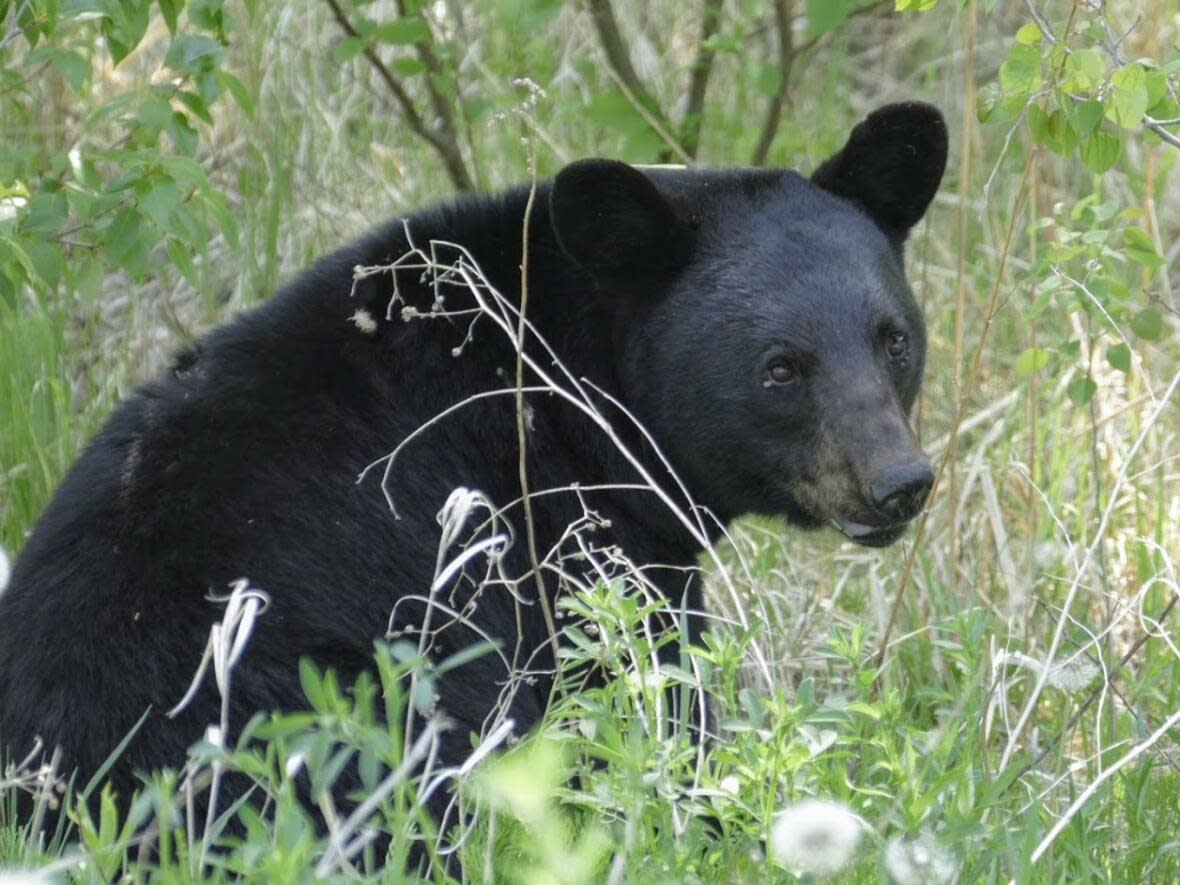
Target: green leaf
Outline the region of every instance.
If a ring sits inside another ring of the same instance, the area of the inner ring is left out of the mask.
[[[29,259],[37,275],[45,286],[51,290],[55,290],[60,282],[65,270],[65,256],[62,248],[57,242],[40,240],[30,240],[25,242],[25,249]]]
[[[403,77],[412,77],[425,73],[427,70],[426,66],[418,58],[410,57],[402,57],[394,60],[389,66],[394,72]]]
[[[1140,264],[1152,270],[1157,270],[1165,264],[1164,259],[1159,255],[1151,238],[1146,232],[1136,228],[1129,228],[1123,231],[1124,243],[1128,257]]]
[[[179,181],[193,185],[203,190],[211,188],[211,183],[200,165],[189,157],[158,155],[151,158],[162,168]]]
[[[1105,113],[1105,109],[1101,101],[1093,99],[1081,102],[1072,106],[1072,124],[1076,133],[1083,137],[1093,132],[1103,119]]]
[[[104,783],[107,773],[117,760],[123,758],[124,751],[152,713],[152,708],[150,704],[137,721],[113,749],[96,771],[80,793],[78,798],[84,802],[99,785]]]
[[[1040,371],[1048,365],[1051,355],[1049,351],[1038,347],[1026,349],[1018,358],[1015,365],[1017,373],[1020,377],[1027,378]]]
[[[69,208],[67,199],[63,194],[53,193],[41,193],[33,195],[28,203],[21,225],[22,232],[43,235],[55,235],[63,229],[67,221]]]
[[[1062,88],[1068,93],[1090,93],[1097,89],[1106,81],[1106,64],[1101,54],[1094,49],[1086,48],[1071,52],[1065,61]]]
[[[229,244],[233,248],[237,248],[238,242],[238,232],[237,223],[230,212],[225,196],[221,192],[211,190],[202,194],[202,201],[212,215]]]
[[[993,119],[1003,100],[1003,92],[997,84],[991,83],[980,89],[977,98],[977,118],[980,123],[986,123]]]
[[[196,28],[216,34],[218,38],[224,41],[225,17],[224,6],[226,0],[193,0],[189,6],[188,16],[189,20]]]
[[[1073,379],[1067,387],[1067,393],[1072,402],[1076,405],[1082,406],[1088,403],[1093,397],[1097,390],[1097,384],[1088,376],[1081,376]]]
[[[311,707],[319,712],[328,712],[329,708],[325,694],[322,680],[316,665],[308,658],[304,657],[299,660],[298,669],[301,688]]]
[[[203,97],[191,91],[185,90],[178,93],[177,97],[181,103],[187,108],[198,118],[209,125],[213,125],[213,120]]]
[[[129,55],[140,44],[148,27],[150,16],[150,6],[148,0],[121,0],[121,2],[102,3],[102,11],[107,14],[102,23],[102,32],[106,40],[107,47],[116,65]]]
[[[146,274],[149,253],[155,239],[154,230],[150,225],[144,224],[144,220],[136,209],[126,208],[118,213],[106,232],[107,255],[112,266],[124,268],[133,278],[140,279]]]
[[[1071,154],[1077,145],[1077,135],[1068,120],[1064,111],[1056,109],[1049,116],[1047,125],[1048,133],[1047,146],[1056,153],[1065,156]]]
[[[101,295],[103,281],[105,276],[103,262],[90,254],[76,261],[70,269],[71,283],[75,291],[86,300],[92,302]]]
[[[140,105],[136,112],[136,116],[142,129],[149,140],[154,140],[171,122],[173,112],[169,102],[158,96],[153,95],[145,99]]]
[[[189,122],[187,117],[179,111],[174,111],[167,125],[167,131],[178,151],[185,155],[190,157],[195,153],[198,142],[198,134]]]
[[[871,4],[865,0],[807,0],[807,17],[811,27],[812,36],[821,36],[834,30],[840,26],[857,10]]]
[[[210,69],[201,72],[196,77],[196,92],[200,97],[206,108],[212,105],[222,93],[222,82],[219,75],[223,72],[217,69]]]
[[[91,66],[89,60],[76,51],[59,47],[41,46],[29,53],[25,60],[26,66],[48,63],[66,80],[74,91],[78,91],[86,81],[91,78]]]
[[[178,34],[173,40],[165,57],[165,65],[180,73],[195,74],[216,67],[220,62],[224,48],[215,40],[202,34]]]
[[[626,97],[620,92],[604,92],[593,97],[585,108],[585,115],[589,122],[627,134],[644,131],[650,128],[647,122]]]
[[[1044,144],[1049,138],[1049,115],[1043,108],[1035,104],[1030,104],[1027,110],[1027,119],[1030,135],[1035,143]]]
[[[807,17],[814,35],[819,36],[833,30],[845,21],[851,12],[850,4],[844,0],[807,0]]]
[[[1097,174],[1102,174],[1111,169],[1117,162],[1121,153],[1121,142],[1118,136],[1102,131],[1096,131],[1089,138],[1082,142],[1080,149],[1081,157],[1089,169]]]
[[[364,51],[368,41],[361,37],[346,37],[337,43],[333,51],[334,59],[338,64],[342,64],[354,58]]]
[[[1146,72],[1142,65],[1135,63],[1116,71],[1111,77],[1112,90],[1106,109],[1107,118],[1122,128],[1137,128],[1147,110],[1149,98],[1147,87]]]
[[[1149,340],[1158,340],[1163,334],[1163,319],[1161,313],[1153,308],[1145,308],[1136,314],[1132,319],[1130,325],[1135,335],[1142,339]]]
[[[415,17],[407,17],[385,24],[377,26],[373,32],[373,38],[380,42],[395,45],[411,45],[428,42],[431,38],[431,32],[428,25],[422,19]]]
[[[1109,364],[1114,368],[1124,373],[1128,373],[1131,368],[1131,349],[1124,343],[1118,343],[1108,349],[1106,357]]]
[[[170,33],[175,36],[177,28],[179,14],[184,5],[184,0],[158,0],[158,5]]]
[[[760,94],[769,97],[774,96],[779,91],[782,81],[782,72],[779,64],[765,63],[760,63],[756,69],[752,81],[752,88]]]
[[[1039,45],[1043,39],[1043,35],[1037,24],[1031,22],[1022,26],[1018,31],[1016,35],[1017,42],[1025,45],[1034,46]]]
[[[217,77],[222,87],[233,96],[234,100],[247,118],[252,120],[254,116],[255,104],[244,84],[233,74],[225,70],[217,70]]]
[[[1145,84],[1148,95],[1148,112],[1151,112],[1169,98],[1168,77],[1157,70],[1146,71]]]
[[[161,230],[169,231],[172,214],[182,200],[182,194],[175,181],[168,177],[161,176],[147,182],[147,186],[139,198],[141,208]]]
[[[1016,43],[1011,49],[1007,59],[1001,66],[999,74],[1000,83],[1006,93],[1024,95],[1032,92],[1039,88],[1043,82],[1041,50],[1037,47]]]

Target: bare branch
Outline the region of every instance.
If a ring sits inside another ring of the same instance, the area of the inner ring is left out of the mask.
[[[652,111],[628,86],[614,69],[608,67],[608,72],[622,93],[658,136],[665,142],[667,149],[661,153],[660,161],[665,162],[674,155],[682,162],[687,165],[692,165],[692,159],[683,149],[669,129],[665,120]]]
[[[1057,733],[1053,740],[1047,741],[1035,759],[1025,765],[1018,777],[1009,782],[1009,786],[1016,783],[1026,774],[1034,769],[1053,751],[1067,745],[1067,736],[1099,697],[1109,684],[1113,684],[1114,680],[1146,642],[1152,638],[1152,633],[1146,630],[1121,658],[1115,667],[1111,669],[1105,680],[1099,683],[1089,694],[1085,700],[1075,711],[1068,721]],[[1179,595],[1173,594],[1169,601],[1163,609],[1155,618],[1158,623],[1162,624],[1180,599]]]
[[[437,119],[438,130],[443,139],[454,146],[455,151],[458,152],[458,137],[454,119],[454,109],[438,89],[438,79],[442,72],[442,67],[429,41],[415,43],[415,50],[428,75],[424,78],[429,98]],[[408,16],[405,0],[397,0],[398,14],[403,18]]]
[[[371,46],[366,46],[363,51],[364,55],[390,90],[407,124],[414,133],[431,145],[440,156],[449,178],[456,189],[463,191],[474,191],[474,183],[468,171],[452,131],[449,138],[445,133],[434,130],[424,121],[413,101],[401,83],[380,58]],[[342,30],[351,37],[359,38],[359,34],[353,26],[337,0],[326,0]]]
[[[750,163],[755,166],[764,165],[771,145],[780,125],[783,110],[788,93],[791,70],[797,54],[794,46],[793,35],[794,0],[775,0],[775,18],[778,53],[779,82],[775,93],[771,98],[755,149]]]
[[[712,72],[715,54],[710,41],[717,31],[720,23],[723,0],[703,0],[701,31],[696,56],[693,64],[688,99],[681,127],[681,144],[686,154],[695,159],[699,146],[700,133],[703,121],[703,108],[709,80]]]
[[[1139,19],[1120,37],[1116,37],[1108,16],[1106,0],[1100,0],[1096,8],[1106,36],[1104,48],[1120,68],[1125,67],[1128,63],[1123,55],[1121,47],[1126,38],[1139,25]],[[1166,129],[1164,123],[1149,116],[1144,115],[1144,125],[1158,136],[1164,142],[1180,150],[1180,138]]]
[[[632,66],[629,51],[620,31],[609,0],[587,0],[587,5],[611,74],[623,93],[638,111],[667,144],[668,150],[664,154],[675,153],[686,163],[692,159],[672,134],[673,128],[654,97],[646,90]]]
[[[1057,39],[1050,24],[1036,8],[1033,0],[1026,0],[1026,6],[1028,13],[1040,30],[1045,39],[1051,44],[1057,44]]]

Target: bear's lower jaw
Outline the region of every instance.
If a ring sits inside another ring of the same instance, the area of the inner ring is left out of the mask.
[[[887,547],[896,541],[904,532],[908,523],[882,528],[876,528],[847,520],[833,518],[832,523],[837,530],[847,538],[862,546],[878,548]]]

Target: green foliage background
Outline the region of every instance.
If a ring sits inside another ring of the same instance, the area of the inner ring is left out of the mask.
[[[565,696],[536,740],[487,768],[470,800],[486,813],[463,850],[469,869],[521,881],[750,881],[794,876],[763,853],[777,810],[810,794],[847,803],[868,828],[849,881],[879,881],[886,841],[928,832],[953,856],[960,881],[1170,880],[1176,878],[1178,654],[1172,628],[1180,546],[1176,318],[1180,260],[1180,102],[1180,9],[1175,0],[1057,0],[1024,4],[941,0],[706,0],[688,7],[676,2],[339,0],[0,0],[0,545],[15,553],[60,477],[116,400],[201,330],[262,298],[311,259],[380,220],[460,189],[497,189],[587,155],[712,165],[777,164],[810,170],[837,147],[860,116],[882,102],[915,97],[941,105],[952,125],[952,160],[941,196],[909,245],[910,272],[931,324],[927,384],[915,421],[940,466],[939,488],[917,531],[895,550],[874,554],[756,520],[737,526],[729,554],[747,564],[737,593],[716,593],[717,624],[693,671],[647,674],[709,691],[720,711],[722,738],[705,754],[661,731],[635,630],[635,607],[609,587],[571,602],[599,633],[574,649],[623,676],[602,691]],[[293,797],[287,763],[295,756],[328,781],[341,748],[392,769],[399,750],[372,716],[373,697],[347,695],[308,670],[309,713],[256,724],[268,747],[226,761],[253,772],[276,799],[268,820],[245,809],[247,838],[211,857],[182,828],[169,836],[176,781],[152,784],[131,822],[157,821],[162,851],[141,856],[132,827],[109,814],[42,841],[1,810],[0,857],[32,866],[55,862],[72,877],[305,879],[327,850]],[[401,704],[398,675],[422,670],[410,650],[382,652],[387,702]],[[382,805],[384,828],[396,835],[422,822],[407,790]]]

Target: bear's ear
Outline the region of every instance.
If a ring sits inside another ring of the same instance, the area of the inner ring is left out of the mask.
[[[911,102],[885,106],[875,111],[855,127],[844,147],[820,166],[811,179],[822,188],[859,204],[891,238],[900,243],[924,214],[937,190],[946,166],[948,139],[945,121],[937,109],[925,103]]]
[[[588,159],[572,163],[559,172],[553,183],[550,195],[551,222],[561,248],[579,264],[593,273],[604,275],[631,275],[668,269],[683,263],[687,253],[688,227],[674,207],[645,174],[623,162],[601,159]]]

